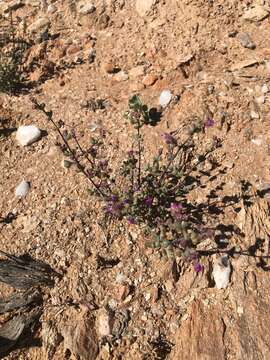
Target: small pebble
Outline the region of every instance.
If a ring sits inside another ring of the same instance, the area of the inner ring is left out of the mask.
[[[254,7],[250,8],[244,12],[243,17],[245,20],[257,22],[262,20],[269,16],[269,11],[264,7],[258,4],[257,3]]]
[[[255,101],[258,102],[256,103],[260,105],[264,103],[265,101],[265,96],[263,95],[261,96],[260,96],[256,98],[255,97]]]
[[[105,72],[109,74],[113,74],[115,71],[115,65],[114,67],[113,63],[109,62],[104,64],[103,63],[103,68]]]
[[[85,15],[93,13],[96,9],[93,3],[86,1],[82,1],[78,4],[79,9],[79,13],[83,15]]]
[[[97,327],[100,337],[109,336],[111,333],[111,325],[110,316],[108,312],[104,309],[102,309],[99,311],[99,315],[97,321]]]
[[[127,279],[127,277],[122,273],[117,273],[116,276],[115,281],[116,279],[116,282],[120,284],[125,282]]]
[[[163,90],[160,95],[159,102],[159,103],[162,107],[166,107],[170,102],[172,98],[172,94],[170,90]]]
[[[129,76],[133,79],[135,79],[139,77],[144,75],[145,71],[145,66],[143,65],[139,65],[139,66],[132,68],[129,72]]]
[[[236,36],[237,35],[237,31],[235,30],[233,30],[229,32],[228,35],[228,36],[232,38]]]
[[[127,73],[123,71],[119,71],[119,72],[115,74],[113,78],[118,82],[126,81],[130,78],[129,77]]]
[[[48,18],[40,18],[30,25],[28,29],[30,33],[32,33],[40,31],[40,30],[49,26],[50,22]]]
[[[95,48],[94,50],[93,48],[89,50],[88,58],[88,62],[91,63],[93,63],[95,59],[96,55],[96,53]]]
[[[28,181],[22,180],[20,184],[16,187],[15,194],[15,196],[21,198],[21,197],[25,197],[30,189],[30,183]]]
[[[16,134],[16,139],[20,145],[25,146],[29,145],[40,139],[41,135],[41,131],[34,125],[30,125],[26,126],[20,126],[17,131]]]
[[[259,119],[260,117],[260,116],[257,112],[256,113],[253,109],[250,113],[251,118],[254,119]]]
[[[116,297],[118,301],[122,301],[126,299],[130,292],[130,289],[128,285],[126,284],[124,284],[117,287],[117,293]]]
[[[259,138],[255,138],[251,139],[251,142],[256,145],[259,146],[261,146],[263,141],[262,138],[258,137]]]
[[[264,95],[265,94],[269,92],[269,88],[267,84],[264,84],[261,89],[261,91]]]
[[[212,273],[217,289],[222,289],[227,287],[230,281],[231,267],[230,263],[227,256],[223,256],[214,264]]]
[[[238,38],[242,46],[249,49],[255,49],[256,47],[256,46],[253,42],[249,34],[245,32],[241,33],[239,33]]]
[[[50,14],[54,14],[52,13],[56,12],[57,9],[55,5],[51,4],[50,4],[47,9],[47,12]]]
[[[154,84],[158,79],[158,77],[156,75],[152,74],[148,74],[143,78],[142,83],[146,86],[150,86]]]

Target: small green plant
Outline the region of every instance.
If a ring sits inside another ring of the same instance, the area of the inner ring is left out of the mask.
[[[7,93],[16,93],[21,87],[24,82],[23,69],[22,67],[23,63],[23,58],[24,52],[28,46],[26,42],[19,38],[16,38],[14,30],[11,25],[5,33],[1,34],[0,41],[0,92]]]
[[[214,236],[214,229],[207,225],[207,208],[188,200],[191,191],[200,185],[200,172],[205,160],[222,144],[218,138],[214,138],[211,144],[203,154],[198,155],[193,139],[193,134],[199,131],[204,132],[206,128],[214,125],[214,121],[208,118],[205,123],[197,122],[184,135],[185,139],[180,140],[177,131],[163,134],[164,147],[147,163],[143,161],[145,150],[142,128],[152,124],[151,112],[136,94],[129,101],[128,111],[123,116],[134,126],[134,134],[131,148],[127,151],[126,156],[115,171],[111,171],[109,162],[105,154],[105,135],[102,130],[98,138],[92,138],[90,148],[83,150],[73,130],[69,133],[61,131],[61,125],[54,121],[52,111],[45,111],[45,104],[39,104],[33,99],[35,107],[43,112],[54,126],[62,139],[60,146],[63,152],[75,162],[78,168],[92,184],[91,194],[101,199],[102,203],[102,210],[105,217],[117,221],[125,221],[129,224],[139,226],[143,229],[146,238],[145,245],[158,250],[167,258],[172,258],[178,255],[191,262],[198,273],[203,268],[199,261],[198,244],[207,237]]]

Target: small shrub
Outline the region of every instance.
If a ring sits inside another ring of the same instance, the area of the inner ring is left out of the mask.
[[[1,34],[0,39],[0,92],[7,93],[14,93],[18,91],[24,83],[23,68],[22,69],[24,52],[27,47],[27,43],[21,39],[15,37],[14,31],[11,26],[7,31]]]
[[[133,146],[127,152],[124,160],[120,162],[115,172],[111,171],[109,162],[104,153],[105,144],[103,133],[97,138],[91,138],[91,145],[87,150],[83,150],[73,130],[69,133],[61,131],[61,125],[54,121],[52,111],[45,111],[45,104],[39,104],[33,99],[35,108],[41,110],[52,123],[62,139],[61,148],[64,154],[70,156],[71,160],[75,162],[78,168],[92,184],[91,194],[101,199],[104,217],[117,221],[122,221],[139,226],[143,229],[147,240],[145,246],[159,250],[166,258],[172,258],[177,255],[192,263],[196,272],[202,271],[203,267],[199,261],[199,253],[196,248],[202,240],[213,235],[214,229],[207,225],[207,211],[202,206],[188,200],[190,192],[200,185],[200,172],[198,168],[203,165],[207,157],[221,145],[220,140],[215,138],[204,154],[198,155],[192,136],[197,132],[204,132],[206,128],[215,125],[210,118],[204,123],[197,121],[187,132],[184,140],[180,140],[177,131],[163,134],[164,147],[147,163],[143,163],[143,154],[145,153],[144,140],[141,129],[152,123],[151,112],[147,106],[143,104],[138,96],[134,96],[130,99],[128,110],[123,116],[134,126]]]

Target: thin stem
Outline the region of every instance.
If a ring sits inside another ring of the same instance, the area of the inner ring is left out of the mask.
[[[76,155],[74,151],[70,146],[68,142],[65,138],[57,125],[52,118],[53,117],[49,117],[49,119],[53,124],[55,126],[56,130],[64,142],[72,156],[78,168],[86,177],[92,184],[100,194],[102,197],[106,197],[106,196],[91,177],[89,177],[89,176],[85,170],[84,166],[81,164]]]
[[[138,122],[137,132],[138,142],[138,157],[139,155],[138,160],[138,184],[140,188],[141,185],[141,142],[140,127],[139,120]]]
[[[134,166],[132,166],[131,177],[132,191],[133,193],[134,191]],[[136,164],[135,165],[136,167]]]
[[[94,162],[89,158],[87,154],[82,148],[76,136],[76,134],[73,134],[73,137],[78,147],[82,154],[87,160],[91,165],[93,167],[95,166]]]
[[[40,110],[45,114],[48,119],[54,126],[57,132],[68,149],[72,156],[78,168],[86,177],[91,183],[102,197],[106,198],[108,196],[107,195],[103,193],[93,179],[91,179],[85,170],[84,166],[81,164],[76,155],[74,151],[71,147],[68,142],[63,135],[57,124],[55,122],[52,117],[52,113],[50,112],[45,111],[45,109],[39,104],[38,104],[36,100],[32,99],[32,101],[37,107]]]
[[[159,181],[158,180],[158,185],[160,185],[168,171],[169,168],[172,164],[182,149],[186,144],[188,142],[189,138],[183,143],[183,144],[179,146],[175,154],[168,163],[165,169],[161,175]]]
[[[187,176],[189,176],[190,175],[192,171],[196,170],[196,169],[200,163],[204,162],[209,154],[211,154],[214,150],[211,149],[207,151],[202,157],[202,158],[197,161],[192,167],[186,175]]]

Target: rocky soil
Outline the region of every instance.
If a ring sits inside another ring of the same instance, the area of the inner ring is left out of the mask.
[[[270,358],[270,328],[269,254],[270,128],[269,120],[270,82],[270,2],[262,0],[85,0],[81,1],[63,0],[0,0],[0,36],[12,25],[17,35],[27,40],[30,45],[25,53],[24,70],[31,86],[16,95],[0,94],[0,172],[0,218],[13,213],[14,220],[0,223],[0,250],[17,255],[28,253],[34,258],[46,262],[61,275],[52,289],[46,289],[40,325],[32,342],[16,347],[3,359],[102,359],[144,360],[148,359],[249,360],[266,360]],[[104,228],[99,210],[100,206],[88,192],[89,182],[73,167],[63,167],[64,156],[56,145],[59,140],[51,125],[41,113],[34,109],[31,100],[33,96],[53,112],[55,120],[64,122],[65,129],[75,129],[84,146],[91,136],[105,130],[110,159],[115,164],[129,147],[131,130],[122,117],[129,98],[136,93],[150,106],[157,106],[162,90],[171,90],[173,97],[157,126],[148,128],[144,133],[149,157],[161,146],[161,133],[187,127],[193,119],[214,118],[214,124],[201,140],[201,146],[215,135],[224,141],[217,155],[221,170],[212,174],[211,180],[192,194],[198,201],[207,201],[212,193],[221,204],[218,213],[213,213],[213,223],[219,223],[219,235],[204,242],[201,248],[212,253],[203,257],[204,272],[198,274],[187,264],[178,259],[166,262],[155,251],[145,248],[143,237],[138,226],[116,223]],[[229,286],[218,290],[213,278],[213,268],[224,252],[228,254],[232,270]],[[22,125],[35,125],[42,130],[42,138],[28,146],[20,146],[13,130]],[[30,183],[27,195],[22,198],[15,197],[15,189],[22,179]],[[0,286],[1,298],[12,292],[6,285]],[[0,316],[0,322],[5,323],[8,315]]]

